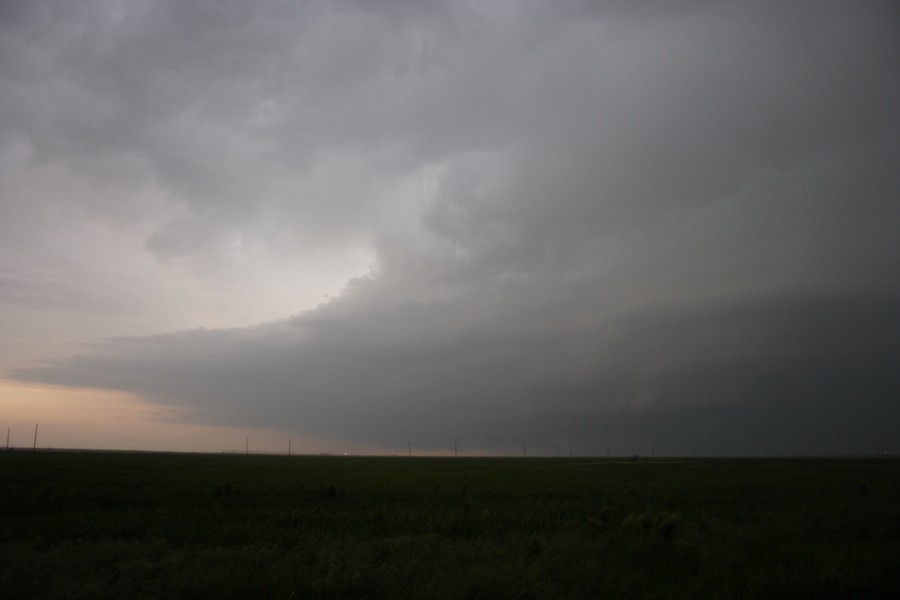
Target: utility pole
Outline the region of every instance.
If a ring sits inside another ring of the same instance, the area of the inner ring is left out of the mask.
[[[289,439],[288,456],[292,455],[291,454],[291,444],[292,440],[290,437]]]
[[[245,454],[248,455],[249,453],[249,437],[247,437],[245,443]]]
[[[35,430],[33,448],[33,452],[37,451],[36,450],[36,443],[38,431],[38,424],[35,425]]]
[[[10,427],[7,431],[6,445],[6,449],[8,452],[9,448],[10,429]]]

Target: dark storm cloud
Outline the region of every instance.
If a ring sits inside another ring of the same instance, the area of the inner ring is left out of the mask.
[[[28,125],[6,130],[28,140],[35,160],[62,160],[96,178],[108,160],[130,153],[185,211],[146,240],[157,255],[205,256],[209,241],[238,230],[266,239],[368,240],[377,252],[373,270],[326,305],[287,319],[239,330],[195,330],[154,337],[106,340],[84,355],[14,372],[24,380],[121,389],[178,409],[195,422],[283,426],[313,433],[396,445],[416,435],[421,443],[518,444],[524,436],[539,443],[704,445],[711,449],[808,451],[898,448],[900,438],[884,424],[896,421],[900,256],[898,174],[900,82],[897,12],[886,3],[676,3],[454,4],[442,10],[400,3],[307,5],[190,3],[90,4],[73,27],[52,11],[27,15],[3,43],[21,51],[3,63],[19,91],[0,108]],[[390,195],[366,193],[366,184],[423,180],[415,207]],[[344,164],[360,185],[340,189]],[[59,94],[31,105],[38,89]]]
[[[661,311],[638,310],[581,325],[586,315],[558,316],[559,299],[525,300],[509,292],[497,292],[462,302],[387,305],[348,315],[333,306],[287,321],[244,330],[186,332],[153,338],[109,341],[94,353],[18,374],[22,378],[45,382],[106,387],[139,393],[148,400],[188,410],[183,417],[207,423],[281,425],[290,424],[318,434],[399,444],[412,436],[418,443],[440,445],[456,439],[472,444],[516,445],[526,435],[534,445],[552,446],[564,439],[582,444],[609,440],[718,447],[725,441],[752,443],[754,450],[827,450],[836,438],[846,447],[864,440],[866,449],[895,442],[890,425],[900,413],[895,399],[900,379],[894,366],[900,335],[898,297],[805,297],[739,301]]]

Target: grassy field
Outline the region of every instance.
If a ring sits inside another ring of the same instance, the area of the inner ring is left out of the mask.
[[[0,453],[0,597],[7,598],[250,598],[900,598],[900,461],[893,459],[666,459],[636,464],[608,459],[387,458],[38,452]]]

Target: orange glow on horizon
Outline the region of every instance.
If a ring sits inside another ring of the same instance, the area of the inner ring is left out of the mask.
[[[9,447],[30,450],[34,443],[35,424],[39,425],[37,448],[173,451],[178,452],[237,452],[286,454],[289,448],[294,454],[391,454],[396,451],[374,446],[316,437],[274,428],[206,425],[177,421],[177,409],[147,403],[131,394],[114,390],[64,387],[29,383],[0,378],[0,427],[9,430]],[[6,433],[0,429],[0,447],[6,447]]]

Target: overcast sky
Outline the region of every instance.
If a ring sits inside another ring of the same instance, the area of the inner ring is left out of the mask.
[[[557,453],[580,452],[814,453],[900,451],[900,12],[891,1],[655,2],[293,2],[4,0],[0,5],[0,360],[5,419],[18,429],[55,414],[56,446],[185,448],[165,431],[192,437],[193,449],[223,450],[214,430],[244,441],[243,432],[295,439],[300,449],[442,452],[457,443],[468,451]]]

